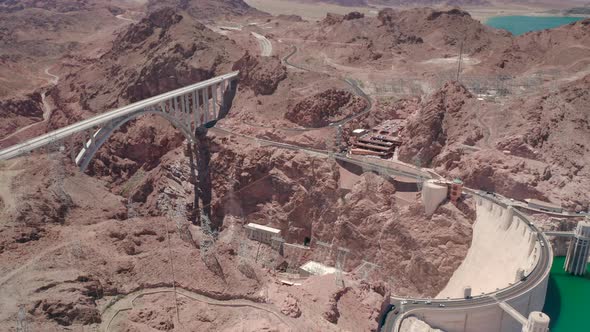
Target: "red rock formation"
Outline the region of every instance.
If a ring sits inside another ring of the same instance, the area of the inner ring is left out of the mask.
[[[232,70],[240,70],[239,78],[240,84],[249,88],[257,95],[270,95],[275,92],[279,83],[287,77],[287,71],[285,67],[277,57],[267,57],[253,56],[247,53],[233,65]]]
[[[464,86],[456,83],[447,83],[443,88],[435,93],[422,107],[415,117],[411,117],[402,135],[404,143],[399,150],[399,159],[414,164],[418,159],[422,166],[430,166],[433,160],[443,149],[447,143],[448,131],[454,123],[462,121],[461,111],[467,100],[473,97]]]
[[[327,126],[331,123],[362,112],[368,106],[365,100],[347,91],[334,89],[330,89],[314,95],[301,101],[295,105],[285,114],[285,118],[302,126],[315,128]]]
[[[43,107],[40,93],[33,93],[24,96],[7,99],[0,101],[0,116],[2,120],[0,123],[0,139],[16,131],[17,129],[36,122],[43,120]]]

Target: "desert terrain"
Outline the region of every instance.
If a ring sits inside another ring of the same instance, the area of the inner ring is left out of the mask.
[[[101,148],[84,173],[72,162],[85,135],[81,132],[62,142],[0,163],[0,330],[17,331],[24,323],[30,331],[377,331],[391,296],[431,298],[442,295],[456,271],[463,276],[469,270],[461,266],[475,240],[476,202],[467,196],[456,202],[445,201],[431,216],[425,213],[419,188],[423,177],[460,178],[468,188],[493,192],[518,201],[533,198],[557,204],[572,214],[589,210],[590,175],[590,19],[517,37],[481,24],[489,15],[540,12],[557,8],[538,3],[478,4],[476,0],[458,4],[466,8],[440,6],[436,1],[413,8],[406,6],[387,7],[387,1],[318,4],[313,1],[225,0],[161,1],[91,0],[78,2],[60,1],[11,1],[0,4],[0,117],[0,149],[126,105],[236,70],[240,72],[237,92],[228,115],[200,133],[193,144],[163,118],[147,115],[123,125]],[[385,158],[350,154],[356,129],[369,129],[391,120],[404,122],[394,154]],[[252,223],[280,230],[282,244],[257,242],[245,226]],[[571,230],[576,224],[535,216],[538,226],[548,230]],[[304,274],[300,267],[311,260],[337,272]],[[430,331],[430,327],[415,318],[404,321],[403,331]]]

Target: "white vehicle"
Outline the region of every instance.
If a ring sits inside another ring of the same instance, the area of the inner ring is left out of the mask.
[[[432,302],[431,300],[427,300],[426,302],[425,300],[425,304],[429,305],[433,303]]]
[[[441,303],[440,305],[439,303],[439,307],[445,307],[445,305]]]
[[[408,301],[404,300],[405,301],[401,301],[401,305],[404,305],[408,303]]]

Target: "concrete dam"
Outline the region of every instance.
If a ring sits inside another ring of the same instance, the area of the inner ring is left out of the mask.
[[[438,298],[459,298],[463,297],[465,286],[471,287],[473,296],[483,294],[492,293],[499,289],[503,289],[519,281],[525,276],[529,275],[537,264],[540,254],[540,244],[537,240],[537,234],[529,227],[528,223],[514,214],[512,207],[505,208],[490,201],[477,198],[477,219],[473,226],[473,233],[472,244],[464,261],[455,272],[444,289],[439,293]]]
[[[444,289],[432,301],[432,305],[422,305],[406,311],[401,320],[405,317],[414,316],[424,321],[434,328],[442,329],[447,332],[515,332],[528,331],[537,324],[548,325],[548,317],[540,312],[544,305],[549,274],[553,258],[550,243],[528,219],[526,215],[496,199],[495,197],[468,189],[464,190],[476,199],[476,220],[473,226],[473,237],[471,246],[465,259],[453,275]]]

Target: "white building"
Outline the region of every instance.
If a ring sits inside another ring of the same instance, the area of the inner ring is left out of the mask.
[[[264,243],[271,244],[273,237],[279,237],[281,230],[274,228],[266,226],[253,223],[248,223],[245,227],[249,232],[248,236],[250,239]]]

